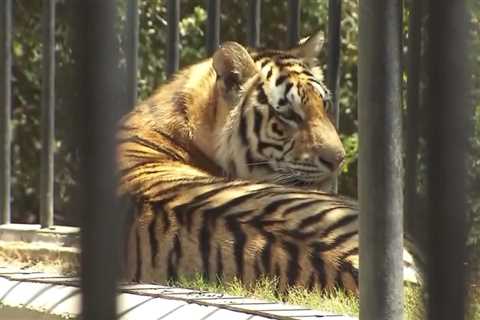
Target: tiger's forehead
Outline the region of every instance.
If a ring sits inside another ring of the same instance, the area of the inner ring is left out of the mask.
[[[303,90],[309,91],[312,87],[316,93],[318,93],[323,100],[330,100],[330,92],[322,81],[323,77],[321,70],[317,67],[313,68],[308,67],[302,60],[296,57],[280,51],[265,51],[252,56],[260,72],[263,82],[270,83],[272,88],[278,87],[285,83],[289,83]]]

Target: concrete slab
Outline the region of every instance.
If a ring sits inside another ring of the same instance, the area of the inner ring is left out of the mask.
[[[354,320],[355,318],[333,315],[301,307],[271,302],[264,300],[231,296],[189,289],[177,288],[152,284],[125,284],[120,286],[120,292],[118,296],[118,319],[132,320],[136,319],[149,320],[168,319],[215,320],[234,320],[297,319]],[[63,316],[79,316],[81,311],[81,294],[77,279],[53,274],[27,272],[23,270],[16,271],[8,268],[0,268],[0,303],[8,306],[25,308]],[[69,279],[76,282],[77,286],[66,285],[58,282]]]

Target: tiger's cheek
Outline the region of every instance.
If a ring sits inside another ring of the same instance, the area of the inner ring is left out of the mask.
[[[275,140],[285,141],[288,137],[288,128],[283,124],[279,121],[275,119],[273,119],[268,123],[267,130],[267,136]]]

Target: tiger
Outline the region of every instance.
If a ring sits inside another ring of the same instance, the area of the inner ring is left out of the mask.
[[[337,176],[345,158],[345,150],[330,115],[331,94],[325,85],[318,59],[324,43],[323,32],[317,32],[289,50],[251,50],[235,42],[224,42],[210,58],[183,69],[122,118],[118,130],[118,161],[120,180],[119,192],[133,199],[133,213],[127,237],[125,278],[132,281],[161,283],[184,276],[200,275],[208,281],[230,281],[236,278],[248,285],[265,276],[277,279],[279,291],[295,286],[324,290],[340,287],[355,293],[359,293],[358,272],[359,248],[358,225],[359,211],[356,201],[330,193],[333,178]]]

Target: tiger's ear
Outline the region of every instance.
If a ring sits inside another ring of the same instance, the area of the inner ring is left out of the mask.
[[[317,65],[317,60],[318,56],[322,49],[325,41],[324,34],[322,31],[319,31],[309,37],[302,39],[297,46],[289,50],[289,53],[305,61],[308,65],[312,67]]]
[[[213,66],[217,74],[220,90],[223,91],[223,95],[230,105],[236,105],[241,94],[242,87],[248,79],[252,77],[257,73],[257,69],[255,63],[250,55],[244,47],[235,42],[226,42],[217,49],[213,56]]]

